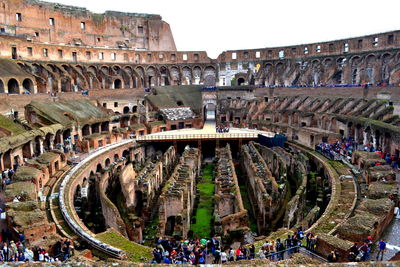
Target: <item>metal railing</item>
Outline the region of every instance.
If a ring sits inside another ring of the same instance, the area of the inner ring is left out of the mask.
[[[299,245],[300,246],[297,246],[291,247],[281,251],[275,251],[266,255],[265,254],[265,258],[271,261],[279,261],[289,259],[296,253],[300,253],[308,256],[314,259],[318,260],[322,262],[327,262],[327,260],[314,252],[309,250],[304,247]]]
[[[136,139],[138,141],[144,141],[167,140],[176,140],[209,139],[232,139],[245,138],[254,139],[258,138],[258,133],[214,133],[210,134],[179,134],[171,135],[173,134],[157,135],[151,135],[137,136]]]

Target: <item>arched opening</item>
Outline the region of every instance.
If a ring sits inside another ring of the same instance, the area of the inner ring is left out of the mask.
[[[172,236],[174,231],[175,224],[176,218],[175,216],[171,216],[167,218],[167,220],[165,228],[165,235],[170,236]]]
[[[3,157],[4,168],[7,169],[11,169],[12,167],[11,154],[11,150],[10,150],[6,152]]]
[[[105,166],[108,167],[110,164],[110,160],[108,157],[105,162]]]
[[[2,80],[0,80],[0,93],[4,93],[4,84]]]
[[[140,191],[135,191],[135,214],[139,217],[143,216],[142,215],[143,207],[143,193]]]
[[[130,159],[130,154],[128,150],[124,150],[122,155],[129,163]]]
[[[241,77],[241,79],[240,77],[237,81],[237,84],[240,86],[244,84],[245,83],[245,79]]]
[[[133,106],[132,111],[134,113],[138,112],[137,111],[137,106]]]
[[[30,159],[32,156],[31,146],[31,142],[27,142],[29,143],[24,144],[22,148],[23,153],[23,157],[27,159]]]
[[[53,149],[53,145],[52,142],[54,138],[54,135],[49,133],[45,136],[44,145],[44,149],[47,151],[51,151],[49,150]]]
[[[125,106],[123,109],[123,113],[126,114],[130,112],[130,110],[128,106]]]
[[[99,133],[100,131],[100,123],[96,123],[92,124],[91,129],[92,127],[92,134]]]
[[[109,123],[107,120],[105,123],[104,121],[101,125],[101,131],[104,132],[108,132],[109,130]]]
[[[15,79],[10,79],[8,82],[8,93],[11,94],[19,94],[19,85],[17,80]]]
[[[342,76],[343,72],[341,70],[339,71],[338,71],[334,74],[332,80],[333,78],[333,82],[337,84],[341,84],[342,82]]]
[[[34,85],[32,81],[33,80],[27,79],[26,78],[23,82],[23,86],[24,90],[30,92],[28,93],[33,93],[34,91]]]
[[[114,156],[114,162],[118,161],[119,160],[119,156],[120,155],[116,154]]]
[[[82,128],[82,136],[86,136],[90,135],[90,126],[88,125],[84,125]]]
[[[21,160],[20,156],[19,155],[15,155],[17,156],[14,156],[13,169],[15,170],[20,166],[21,166],[22,161]]]
[[[121,89],[122,87],[122,81],[120,79],[116,79],[114,82],[114,89]]]
[[[101,173],[102,169],[103,169],[100,163],[98,165],[97,163],[96,169],[96,173]]]

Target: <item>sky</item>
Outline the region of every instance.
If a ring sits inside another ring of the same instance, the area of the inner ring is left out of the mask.
[[[69,5],[84,7],[93,12],[102,13],[106,10],[113,10],[126,12],[160,14],[164,20],[170,24],[178,51],[206,51],[211,58],[215,58],[221,53],[226,50],[259,48],[292,45],[333,40],[359,36],[400,29],[400,22],[399,18],[400,6],[400,0],[333,0],[329,1],[319,0],[198,0],[107,0],[58,0],[49,2],[56,2]]]

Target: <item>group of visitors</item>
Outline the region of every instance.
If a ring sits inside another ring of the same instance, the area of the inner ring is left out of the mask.
[[[341,141],[337,140],[334,143],[322,142],[316,146],[315,150],[334,160],[337,160],[344,157],[348,160],[350,160],[354,151],[361,150],[369,152],[375,152],[379,154],[381,158],[385,160],[387,165],[389,165],[398,171],[400,164],[400,157],[383,151],[381,148],[368,144],[361,146],[355,142],[353,138],[349,137],[350,138],[343,138]],[[381,165],[378,162],[377,165]]]
[[[269,85],[268,88],[300,88],[321,87],[362,87],[368,89],[368,87],[372,86],[383,87],[389,86],[393,86],[396,84],[392,84],[383,82],[380,82],[375,84],[369,83],[364,83],[340,84],[325,84],[321,83],[305,84],[297,84],[289,85],[281,84]],[[268,86],[262,85],[257,86],[260,88],[265,88]]]
[[[70,240],[66,239],[65,240],[57,242],[54,247],[54,249],[51,254],[43,248],[37,247],[36,246],[33,250],[33,259],[34,261],[45,262],[61,262],[66,260],[70,258],[73,253],[73,247]]]
[[[353,138],[350,137],[346,139],[344,137],[341,141],[337,140],[334,143],[322,142],[316,146],[316,151],[320,152],[328,157],[333,160],[337,160],[341,157],[345,157],[346,159],[350,160],[353,152],[357,149],[358,145],[354,142]]]
[[[230,127],[229,125],[224,125],[220,124],[222,125],[217,125],[216,128],[216,133],[229,133]]]
[[[21,233],[15,242],[13,238],[11,233],[8,229],[6,230],[3,229],[0,236],[0,248],[1,246],[0,255],[0,262],[24,262],[29,261],[29,257],[26,254],[26,249],[24,245],[25,241],[25,236]]]
[[[209,239],[200,239],[181,241],[167,238],[161,238],[157,241],[157,245],[153,250],[153,256],[152,263],[175,264],[216,264],[225,263],[229,261],[233,261],[259,259],[268,259],[272,261],[279,261],[285,259],[285,252],[288,256],[298,252],[304,238],[306,239],[307,247],[310,251],[315,251],[317,236],[311,233],[304,234],[302,231],[297,231],[292,235],[288,235],[285,240],[278,239],[264,242],[257,252],[254,244],[246,246],[241,246],[235,249],[231,247],[225,250],[222,248],[220,238],[216,237]]]
[[[399,169],[400,163],[400,158],[399,156],[391,155],[391,154],[387,152],[384,152],[380,149],[378,149],[374,151],[379,154],[381,159],[385,160],[387,165],[389,165],[393,168],[397,170]]]
[[[210,240],[202,239],[179,241],[173,239],[165,238],[160,238],[157,242],[157,247],[153,249],[153,258],[152,263],[175,264],[193,264],[220,263],[221,259],[221,256],[226,257],[226,255],[221,253],[221,243],[220,239],[216,237],[212,237]]]
[[[351,262],[357,262],[370,260],[372,247],[373,245],[372,238],[370,235],[359,247],[357,243],[353,244],[348,255],[348,260]],[[378,242],[377,247],[377,254],[375,260],[379,260],[379,256],[381,261],[383,260],[383,256],[385,251],[386,251],[386,242],[382,239]]]
[[[348,257],[348,259],[350,262],[354,262],[365,261],[370,259],[370,255],[373,243],[372,241],[372,237],[370,235],[359,247],[357,243],[354,243],[350,250]]]

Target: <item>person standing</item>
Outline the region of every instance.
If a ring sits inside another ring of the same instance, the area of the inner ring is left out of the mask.
[[[382,238],[379,242],[378,247],[378,253],[376,257],[376,261],[377,259],[378,261],[379,255],[381,255],[381,261],[383,260],[383,256],[386,249],[386,243]]]

